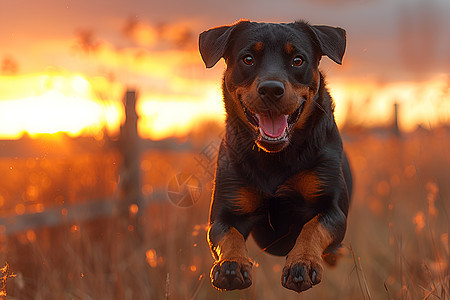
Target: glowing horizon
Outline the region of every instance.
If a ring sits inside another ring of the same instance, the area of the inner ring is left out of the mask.
[[[122,99],[126,88],[123,84],[109,82],[105,79],[98,77],[89,80],[79,74],[72,74],[65,72],[48,72],[42,73],[13,76],[0,76],[0,84],[3,88],[0,98],[0,139],[18,139],[26,134],[36,139],[41,135],[64,132],[71,137],[82,136],[96,136],[105,130],[112,135],[118,134],[120,127],[124,120],[124,110]],[[143,93],[138,89],[138,100],[136,109],[139,116],[138,130],[141,137],[158,140],[172,136],[181,136],[186,134],[190,131],[197,121],[204,119],[212,119],[220,122],[224,119],[219,88],[212,86],[204,90],[204,99],[199,99],[191,95],[169,94],[156,94]]]
[[[38,137],[42,134],[65,133],[72,137],[88,135],[95,136],[106,130],[111,135],[117,134],[124,119],[124,110],[121,101],[126,88],[118,83],[112,83],[101,77],[86,79],[82,74],[57,73],[46,73],[11,76],[0,76],[0,85],[8,81],[9,86],[0,97],[0,139],[18,139],[26,133],[32,137]],[[345,124],[367,126],[387,126],[391,124],[393,115],[392,107],[395,102],[401,105],[399,114],[401,130],[410,131],[419,125],[436,126],[450,123],[450,97],[447,74],[441,74],[427,81],[421,82],[397,82],[381,85],[371,82],[359,82],[347,80],[334,80],[329,85],[329,89],[336,103],[336,117],[338,124]],[[220,86],[213,81],[203,84],[202,95],[188,91],[184,94],[172,91],[166,94],[146,91],[141,94],[138,88],[138,100],[136,109],[139,116],[138,130],[141,137],[157,140],[173,136],[180,137],[189,133],[197,123],[206,120],[213,120],[223,124],[224,115]]]

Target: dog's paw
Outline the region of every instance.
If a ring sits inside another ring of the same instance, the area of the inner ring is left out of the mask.
[[[317,284],[321,282],[323,270],[320,257],[302,257],[294,259],[290,259],[288,256],[285,267],[283,268],[281,281],[283,286],[288,289],[290,289],[299,293],[308,289]]]
[[[211,281],[214,287],[220,290],[226,290],[243,289],[247,288],[252,284],[251,275],[252,264],[249,259],[243,258],[244,259],[228,260],[224,260],[215,262],[211,270]]]

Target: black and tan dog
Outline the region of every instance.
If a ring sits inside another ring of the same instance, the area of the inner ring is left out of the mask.
[[[200,53],[207,67],[212,68],[223,56],[227,66],[223,80],[223,91],[226,114],[226,132],[219,151],[211,209],[208,239],[215,261],[211,271],[212,285],[221,290],[245,289],[252,284],[252,262],[248,255],[245,242],[250,233],[261,248],[272,254],[286,256],[286,263],[282,272],[281,281],[283,286],[298,292],[308,289],[321,281],[323,274],[322,260],[332,263],[334,251],[339,247],[345,233],[351,186],[351,177],[348,164],[333,114],[334,104],[326,88],[324,78],[318,69],[321,58],[324,54],[340,65],[345,51],[346,35],[344,29],[325,26],[312,26],[304,22],[285,24],[261,23],[242,21],[233,25],[214,28],[202,33],[199,40]]]

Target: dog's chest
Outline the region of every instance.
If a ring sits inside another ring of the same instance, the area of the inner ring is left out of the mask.
[[[280,162],[276,164],[258,165],[251,168],[249,183],[250,183],[259,190],[264,197],[274,197],[282,191],[287,189],[291,190],[294,188],[290,186],[289,181],[294,175],[300,171],[298,166],[284,162]]]

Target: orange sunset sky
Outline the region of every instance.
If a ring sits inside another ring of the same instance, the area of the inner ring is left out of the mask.
[[[17,139],[25,132],[33,136],[43,133],[65,132],[72,136],[97,134],[106,128],[110,133],[116,133],[123,118],[122,98],[126,87],[136,88],[140,96],[137,109],[140,116],[139,130],[141,137],[159,139],[174,135],[184,135],[201,119],[212,119],[221,122],[224,116],[220,92],[221,75],[225,66],[222,62],[212,69],[206,70],[198,53],[197,45],[198,33],[211,27],[231,23],[242,18],[258,21],[289,22],[299,19],[306,19],[312,24],[326,24],[346,28],[348,40],[347,49],[342,66],[335,65],[329,59],[323,59],[321,68],[327,76],[330,90],[337,104],[336,117],[341,125],[345,120],[366,126],[382,126],[391,123],[393,103],[400,103],[400,124],[404,130],[413,130],[419,123],[426,127],[448,124],[450,119],[450,2],[446,0],[325,0],[313,1],[289,0],[271,1],[267,0],[211,1],[202,0],[160,1],[87,1],[51,0],[29,1],[0,1],[0,139]]]

